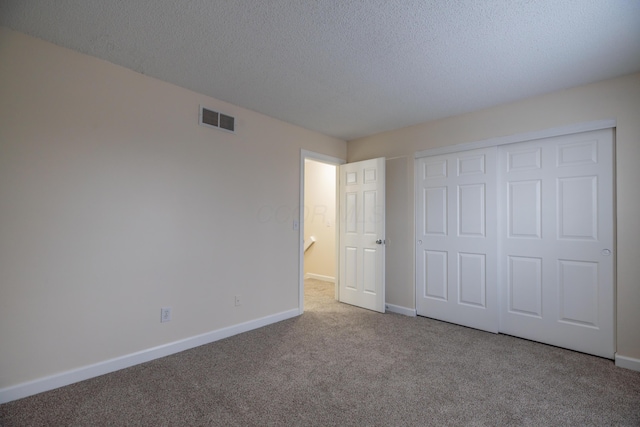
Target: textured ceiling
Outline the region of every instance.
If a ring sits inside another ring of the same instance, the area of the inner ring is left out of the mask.
[[[496,105],[539,94],[640,71],[640,0],[199,0],[1,0],[0,5],[0,25],[53,42],[157,78],[310,129],[346,140]]]

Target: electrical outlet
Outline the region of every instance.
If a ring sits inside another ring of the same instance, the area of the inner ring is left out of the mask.
[[[169,307],[163,307],[165,308],[161,308],[161,323],[167,322],[171,321],[171,308]]]
[[[241,295],[236,295],[235,298],[235,306],[239,306],[242,305],[242,299]]]

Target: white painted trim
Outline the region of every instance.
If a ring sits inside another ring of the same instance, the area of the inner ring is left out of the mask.
[[[329,282],[334,283],[336,282],[335,277],[331,276],[321,275],[313,273],[306,273],[304,277],[306,278],[304,279],[314,279]]]
[[[245,332],[256,329],[291,318],[300,315],[296,308],[235,325],[148,349],[115,358],[31,381],[0,389],[0,404],[5,403],[102,375],[160,358],[199,346],[207,344]]]
[[[304,312],[304,202],[305,170],[305,160],[308,159],[325,163],[337,166],[346,163],[346,160],[307,150],[301,149],[300,163],[299,168],[300,168],[299,211],[299,217],[298,221],[299,227],[299,260],[298,264],[299,272],[299,298],[298,309],[300,315]],[[338,212],[339,205],[338,194],[338,189],[336,184],[336,212]],[[337,253],[338,249],[336,245],[336,268],[338,268],[339,257]],[[336,227],[336,242],[338,242],[338,221],[335,221]],[[336,286],[336,298],[337,300],[338,282],[334,279]]]
[[[412,317],[416,317],[417,315],[416,310],[401,306],[386,303],[385,306],[387,311],[390,312],[394,313],[408,316]]]
[[[421,151],[415,153],[414,158],[419,158],[438,155],[489,147],[534,140],[571,134],[611,128],[616,127],[617,123],[616,119],[600,120],[580,123],[553,128],[543,130],[492,138],[484,140],[441,147],[434,148]]]
[[[640,372],[640,359],[617,355],[616,353],[615,358],[615,365],[618,367],[624,368]]]
[[[346,163],[346,160],[330,156],[323,154],[310,151],[302,149],[301,154],[302,159],[308,159],[333,165],[338,165]]]

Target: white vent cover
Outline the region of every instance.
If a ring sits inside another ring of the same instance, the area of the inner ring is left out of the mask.
[[[199,120],[199,124],[201,125],[223,130],[230,132],[235,133],[235,117],[228,115],[200,106]]]

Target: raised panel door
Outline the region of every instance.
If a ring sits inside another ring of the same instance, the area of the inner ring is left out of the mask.
[[[613,174],[613,131],[608,129],[501,146],[499,152],[501,210],[507,222],[500,229],[500,260],[506,268],[501,269],[500,282],[503,289],[501,307],[501,332],[613,359],[615,350],[614,333]]]
[[[339,260],[339,300],[342,302],[385,313],[384,263],[385,259],[385,158],[381,158],[347,164],[339,166],[340,227]]]

